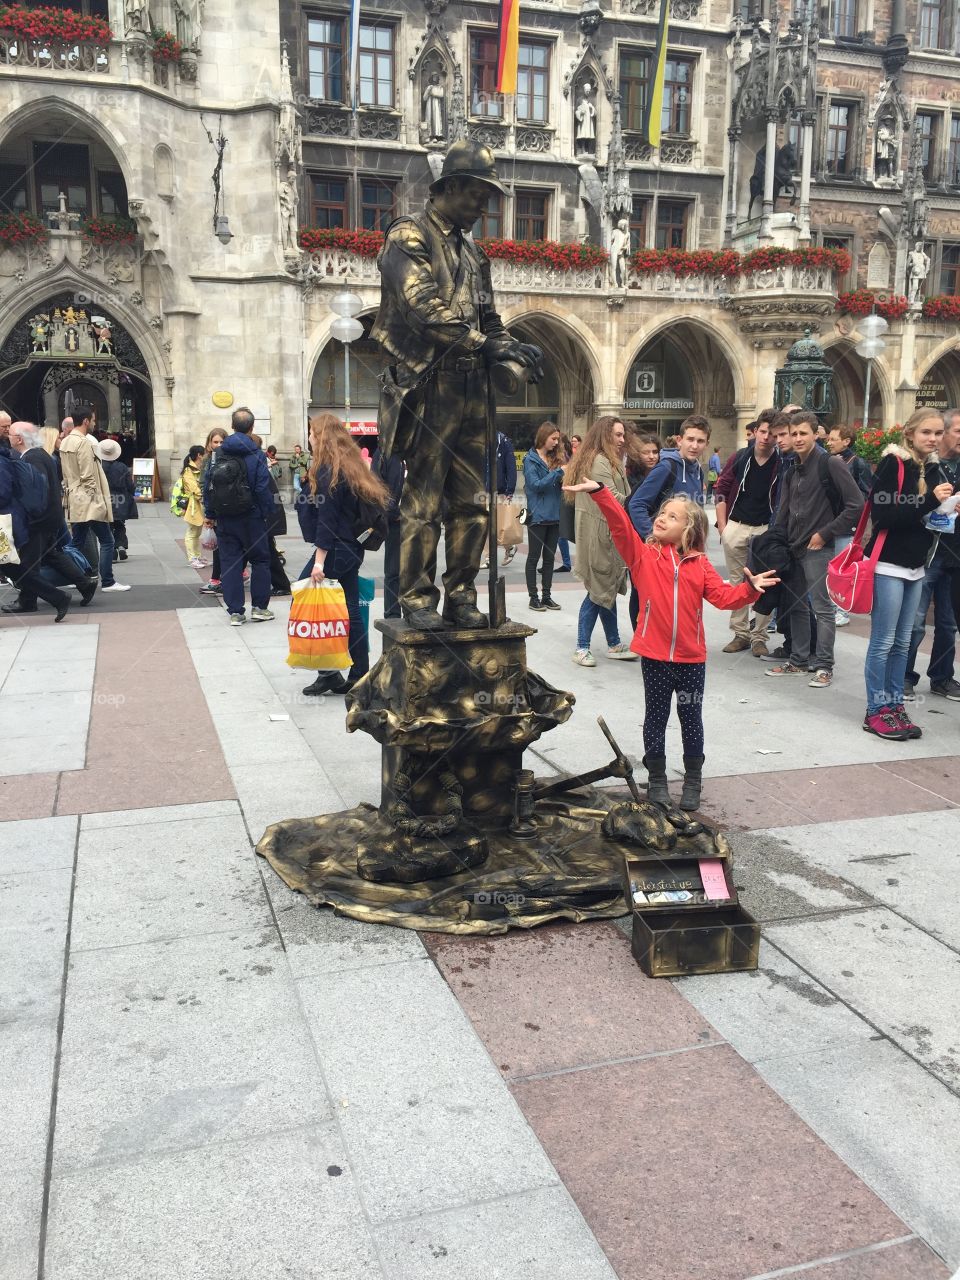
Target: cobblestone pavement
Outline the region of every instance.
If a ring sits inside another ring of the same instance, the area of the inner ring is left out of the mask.
[[[135,588],[53,625],[49,614],[0,622],[0,1083],[0,1280],[408,1278],[412,1280],[774,1280],[936,1280],[960,1265],[960,945],[955,886],[960,878],[960,705],[927,695],[916,705],[922,740],[890,745],[861,733],[864,622],[838,633],[837,681],[829,692],[766,679],[752,655],[722,655],[727,620],[710,612],[705,812],[731,832],[743,901],[765,924],[757,973],[651,982],[637,969],[621,922],[544,928],[490,939],[461,939],[358,924],[305,906],[251,849],[268,823],[378,799],[380,750],[368,737],[344,733],[342,702],[301,698],[303,679],[286,666],[283,621],[232,630],[185,563],[175,520],[152,507],[135,526],[123,578]],[[594,670],[571,663],[580,585],[557,578],[558,614],[527,615],[521,554],[509,571],[511,611],[539,628],[528,644],[531,667],[578,696],[573,720],[537,744],[537,771],[590,767],[610,756],[594,722],[601,711],[626,749],[639,756],[640,664],[606,663],[600,641]],[[284,542],[298,566],[303,547],[292,537]]]

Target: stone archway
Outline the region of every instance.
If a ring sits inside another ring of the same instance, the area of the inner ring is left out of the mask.
[[[497,425],[513,442],[518,452],[531,446],[538,426],[545,420],[554,421],[567,436],[588,426],[596,404],[598,391],[591,354],[578,333],[559,316],[540,310],[512,316],[507,323],[511,333],[518,340],[535,344],[544,352],[543,379],[538,384],[527,384],[515,397],[497,396]]]
[[[707,417],[715,428],[735,430],[738,400],[736,370],[726,347],[710,329],[696,322],[674,320],[655,329],[636,350],[625,372],[621,389],[624,413],[643,428],[663,437],[674,433],[686,416],[697,413]]]
[[[834,410],[825,421],[825,425],[864,423],[865,363],[848,340],[841,339],[831,344],[823,344],[824,359],[834,371],[833,392]],[[879,361],[874,361],[871,376],[871,388],[868,421],[873,426],[892,425],[892,398],[889,378],[885,366]]]
[[[960,350],[953,348],[942,353],[932,361],[921,377],[916,395],[916,406],[935,408],[942,412],[960,406]]]

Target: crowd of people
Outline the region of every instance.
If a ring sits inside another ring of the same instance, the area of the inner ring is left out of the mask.
[[[960,702],[954,664],[960,597],[960,536],[955,523],[960,490],[960,410],[917,409],[874,468],[856,453],[857,430],[842,423],[826,432],[813,413],[789,406],[765,410],[747,428],[747,442],[724,461],[710,446],[710,422],[695,414],[665,443],[612,414],[598,418],[583,435],[567,439],[553,422],[542,423],[523,461],[523,525],[528,549],[524,573],[531,611],[561,610],[553,594],[553,574],[573,569],[582,583],[573,662],[596,667],[592,646],[599,621],[610,659],[641,662],[644,697],[644,754],[653,799],[666,791],[665,732],[674,699],[684,744],[684,808],[698,804],[704,756],[702,710],[706,654],[703,601],[729,612],[731,637],[722,652],[764,659],[768,678],[802,677],[813,690],[832,686],[836,630],[851,621],[828,592],[828,570],[853,539],[875,566],[865,667],[865,731],[894,742],[915,739],[923,733],[906,711],[919,682],[918,655],[931,606],[935,632],[927,672],[932,694]],[[18,595],[0,607],[7,614],[35,612],[43,599],[61,621],[71,604],[64,586],[75,585],[85,606],[98,590],[123,591],[112,566],[127,557],[126,521],[138,517],[130,475],[114,442],[92,438],[93,415],[81,405],[58,432],[0,418],[0,514],[10,512],[19,562],[2,568]],[[251,622],[271,621],[270,596],[291,594],[277,538],[287,531],[280,489],[283,467],[272,445],[264,452],[248,408],[235,410],[229,433],[218,427],[186,454],[172,507],[184,520],[187,561],[202,569],[205,549],[213,551],[212,576],[201,592],[221,594],[231,626],[247,622],[245,591],[249,582]],[[360,573],[369,532],[382,526],[386,618],[397,618],[403,466],[397,458],[365,458],[338,418],[325,413],[310,424],[309,452],[297,445],[288,464],[301,533],[311,552],[300,576],[319,584],[332,577],[342,586],[350,619],[350,669],[346,678],[324,671],[303,691],[310,696],[346,693],[369,669],[369,644],[360,609]],[[519,479],[511,442],[501,433],[489,489],[501,503],[513,500]],[[706,554],[712,512],[728,577],[721,580]],[[618,618],[618,598],[629,593],[630,639],[625,643]],[[504,547],[507,563],[516,552],[517,540]]]

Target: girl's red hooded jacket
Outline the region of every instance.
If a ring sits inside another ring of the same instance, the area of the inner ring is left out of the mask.
[[[678,549],[668,545],[658,546],[642,542],[625,510],[606,487],[590,494],[605,516],[616,547],[628,568],[639,595],[640,606],[637,629],[630,646],[634,652],[654,660],[687,663],[701,663],[707,660],[702,615],[704,598],[719,609],[733,610],[758,600],[760,594],[747,582],[734,586],[724,582],[703,552],[690,552],[682,556]]]

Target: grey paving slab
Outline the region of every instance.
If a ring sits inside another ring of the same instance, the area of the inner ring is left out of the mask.
[[[27,628],[8,626],[0,629],[0,688],[1,688],[29,632]]]
[[[955,948],[960,949],[960,917],[952,894],[944,892],[944,886],[960,882],[960,811],[943,810],[931,812],[770,830],[767,834],[804,861],[839,876],[886,905],[892,907]]]
[[[238,816],[239,806],[237,801],[228,800],[184,805],[165,806],[81,815],[81,830],[85,832],[130,826],[138,827],[159,824],[172,824],[210,818]]]
[[[98,1163],[128,1162],[151,1152],[257,1135],[327,1118],[328,1108],[308,1033],[274,929],[78,953],[71,960],[68,1007],[62,1046],[56,1151],[58,1173]]]
[[[83,768],[90,715],[90,693],[60,692],[35,694],[13,694],[0,698],[0,740],[5,744],[0,764],[0,776]]]
[[[564,1187],[539,1189],[484,1204],[470,1206],[378,1228],[376,1236],[387,1274],[393,1280],[506,1280],[614,1280],[617,1276]]]
[[[335,1128],[328,1124],[242,1142],[209,1146],[117,1168],[87,1171],[53,1182],[46,1262],[46,1280],[103,1280],[107,1277],[142,1280],[276,1280],[380,1280],[382,1273],[362,1214],[348,1160]]]
[[[845,1046],[873,1038],[875,1029],[766,942],[761,942],[759,970],[745,973],[697,976],[674,980],[678,990],[744,1058],[753,1063],[771,1056],[816,1054],[833,1047]]]
[[[24,1020],[4,1024],[0,1036],[0,1113],[4,1117],[0,1128],[0,1169],[23,1170],[42,1175],[45,1160],[57,1035],[55,1020],[45,1021]]]
[[[321,813],[336,812],[346,807],[337,791],[330,783],[319,763],[288,763],[281,772],[272,770],[267,760],[263,765],[243,765],[230,768],[231,776],[238,793],[254,842],[258,840],[266,826],[290,817],[310,817]]]
[[[89,692],[93,685],[95,670],[95,658],[67,658],[55,661],[40,661],[30,653],[29,647],[25,645],[25,650],[15,663],[0,691],[0,698],[16,695],[69,692]]]
[[[835,911],[857,909],[874,903],[870,895],[852,885],[840,875],[811,864],[805,855],[803,842],[788,842],[775,830],[744,833],[731,833],[729,837],[734,855],[734,877],[744,906],[758,919],[765,922]],[[823,827],[829,832],[830,823]]]
[[[875,1192],[919,1235],[954,1267],[960,1266],[960,1100],[887,1041],[872,1041],[810,1057],[772,1056],[757,1064],[761,1075]]]
[[[63,816],[0,822],[0,875],[4,876],[72,867],[78,820],[73,816]]]
[[[268,865],[264,864],[265,880],[293,975],[297,978],[371,966],[382,966],[424,957],[425,950],[416,931],[367,923],[336,915],[331,908],[313,908],[300,894],[290,890]]]
[[[767,938],[826,986],[850,1004],[951,1087],[960,1090],[960,955],[883,907],[832,918],[780,924],[768,929]]]
[[[36,1280],[38,1273],[38,1254],[43,1185],[43,1169],[33,1172],[0,1166],[0,1280]]]
[[[159,941],[172,938],[270,926],[271,920],[259,872],[242,817],[235,811],[233,816],[199,818],[175,826],[159,823],[136,827],[124,826],[81,832],[71,940],[72,951]]]
[[[215,720],[215,726],[228,768],[245,765],[256,765],[262,771],[265,765],[275,773],[288,762],[300,761],[309,762],[312,754],[298,728],[291,721],[271,722],[268,717],[258,717],[254,731],[248,717],[248,724],[225,726],[219,719]]]
[[[0,878],[0,1024],[22,1019],[45,1021],[56,1020],[60,1009],[64,952],[73,869],[66,868]]]
[[[376,1222],[455,1207],[558,1182],[556,1173],[448,987],[430,960],[328,974],[300,981],[301,995],[331,1094],[370,1218]]]

